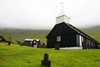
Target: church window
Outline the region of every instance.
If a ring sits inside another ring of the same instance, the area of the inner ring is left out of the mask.
[[[2,38],[0,38],[0,41],[2,41]]]
[[[57,36],[57,42],[61,41],[61,36]]]

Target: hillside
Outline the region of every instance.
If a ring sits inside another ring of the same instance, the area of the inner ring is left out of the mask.
[[[95,27],[93,28],[81,29],[82,31],[93,38],[98,41],[100,41],[100,27]]]
[[[5,36],[18,41],[21,41],[26,38],[35,38],[40,39],[46,41],[47,41],[45,37],[47,36],[50,31],[51,30],[31,30],[17,29],[0,29],[0,35]],[[80,29],[84,32],[98,41],[100,40],[100,27],[94,27],[96,28],[92,28]]]
[[[12,39],[19,41],[21,41],[26,38],[35,38],[46,41],[46,37],[45,39],[46,36],[49,32],[49,30],[30,30],[16,29],[0,29],[0,35],[11,38]]]

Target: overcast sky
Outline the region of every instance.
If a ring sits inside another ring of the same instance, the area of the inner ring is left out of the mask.
[[[64,6],[64,10],[66,13],[70,18],[70,24],[74,25],[76,27],[88,27],[96,25],[100,25],[100,0],[0,0],[0,28],[14,28],[35,29],[52,29],[53,27],[56,23],[56,16],[60,13],[62,9],[62,5],[59,3],[63,2]]]

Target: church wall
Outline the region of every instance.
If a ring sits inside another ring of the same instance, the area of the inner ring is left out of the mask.
[[[56,43],[56,37],[51,37],[53,38],[47,38],[47,48],[54,48]]]
[[[77,47],[76,40],[76,34],[73,34],[69,35],[61,36],[61,41],[57,42],[57,37],[47,38],[47,48],[55,48],[55,44],[60,44],[60,47]]]
[[[62,36],[61,47],[76,47],[77,46],[76,43],[76,34],[72,34],[70,35]]]

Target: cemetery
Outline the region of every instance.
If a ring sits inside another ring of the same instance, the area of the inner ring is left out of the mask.
[[[27,46],[39,48],[55,48],[55,50],[59,50],[61,48],[65,49],[66,48],[73,47],[71,48],[75,47],[74,50],[75,48],[79,49],[77,48],[82,49],[99,49],[99,47],[100,43],[88,35],[77,28],[69,23],[70,22],[70,18],[68,17],[64,11],[63,9],[58,15],[56,18],[56,23],[52,30],[47,34],[48,35],[44,37],[47,38],[47,41],[45,45],[45,41],[41,41],[40,39],[33,38],[35,39],[28,38],[21,40],[24,42],[19,45],[24,46],[22,45]],[[2,36],[0,36],[0,41],[3,42],[3,41],[8,42],[8,45],[10,45],[10,43],[15,43],[17,42],[9,38]]]
[[[66,49],[68,50],[62,49],[58,50],[45,48],[36,48],[25,46],[21,46],[16,44],[6,45],[6,43],[0,43],[0,67],[24,67],[22,66],[27,67],[44,67],[46,64],[42,62],[48,61],[48,65],[52,67],[81,67],[79,66],[84,67],[100,67],[100,51],[99,51],[100,49],[89,49],[85,50],[79,49]],[[45,56],[44,57],[45,53],[47,53],[46,55],[46,59]]]
[[[35,29],[35,32],[31,32],[30,30],[26,30],[29,32],[24,31],[24,30],[18,35],[17,31],[15,36],[14,37],[15,32],[10,33],[10,35],[8,35],[9,33],[8,31],[6,35],[16,38],[14,40],[8,37],[2,36],[0,36],[0,67],[100,67],[100,42],[98,41],[94,38],[85,33],[77,28],[73,25],[69,23],[70,21],[70,19],[66,14],[62,8],[62,10],[58,15],[56,18],[56,23],[54,27],[45,34],[45,32],[44,30],[41,34],[41,31],[38,31],[38,33]],[[34,38],[32,37],[38,37],[39,39]],[[95,37],[99,39],[97,40],[100,40],[97,36]],[[63,4],[62,7],[63,9]],[[27,33],[29,34],[24,34]],[[31,38],[26,38],[29,37]],[[3,33],[2,35],[4,35]],[[34,33],[34,36],[33,35]],[[17,39],[18,38],[20,39]],[[17,41],[18,40],[20,41]]]

